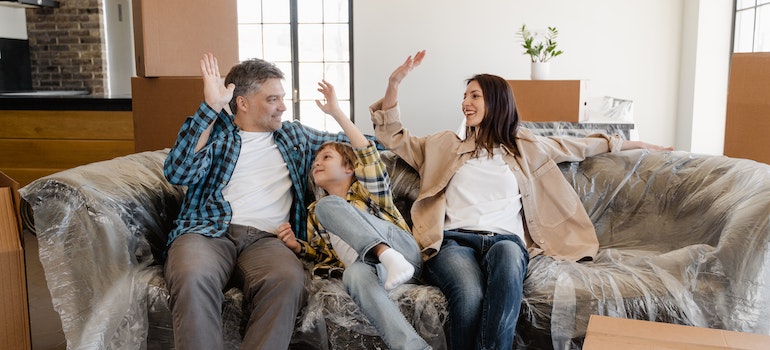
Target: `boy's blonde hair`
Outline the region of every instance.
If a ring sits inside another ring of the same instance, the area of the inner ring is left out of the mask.
[[[331,148],[339,153],[342,157],[342,162],[343,166],[350,167],[351,169],[355,169],[357,161],[357,156],[352,146],[348,143],[336,141],[327,141],[319,147],[316,153],[316,156],[323,150],[327,148]]]

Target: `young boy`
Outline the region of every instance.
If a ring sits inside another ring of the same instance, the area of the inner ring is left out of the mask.
[[[390,349],[430,349],[428,345],[417,333],[401,313],[397,305],[388,298],[387,290],[394,289],[419,274],[422,259],[416,242],[410,233],[407,224],[393,202],[388,175],[375,147],[345,115],[339,107],[333,86],[325,81],[321,81],[319,90],[324,96],[327,102],[315,101],[320,109],[334,118],[340,125],[350,140],[352,146],[337,142],[329,142],[321,146],[316,155],[312,172],[314,183],[328,194],[310,205],[308,220],[308,242],[297,240],[288,223],[281,225],[278,231],[278,238],[300,257],[314,262],[316,267],[344,267],[343,284],[352,298],[378,331]]]

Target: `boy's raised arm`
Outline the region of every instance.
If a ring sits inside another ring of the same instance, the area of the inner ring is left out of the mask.
[[[318,91],[324,95],[325,103],[320,100],[316,100],[316,103],[323,112],[332,116],[342,128],[349,139],[352,146],[357,149],[361,149],[370,145],[370,142],[351,120],[346,116],[339,106],[336,94],[333,85],[324,80],[318,83],[319,85]]]

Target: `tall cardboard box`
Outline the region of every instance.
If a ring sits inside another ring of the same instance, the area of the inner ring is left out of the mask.
[[[770,68],[770,52],[754,52],[752,53],[733,53],[731,59],[727,97],[724,148],[724,155],[737,158],[745,158],[765,163],[770,165],[770,149],[766,143],[767,136],[770,132],[770,92]]]
[[[682,350],[721,349],[738,349],[753,350],[768,349],[770,345],[770,336],[757,334],[663,323],[610,317],[606,316],[591,315],[589,321],[582,350],[614,350],[618,349],[629,350],[665,350],[678,349]]]
[[[220,70],[225,75],[232,66],[238,62],[237,0],[132,0],[136,71],[139,77],[180,76],[200,76],[200,59],[204,53],[211,52],[217,57]]]
[[[0,349],[31,349],[31,343],[26,282],[25,258],[22,244],[23,240],[19,207],[20,201],[18,193],[19,184],[0,171]]]

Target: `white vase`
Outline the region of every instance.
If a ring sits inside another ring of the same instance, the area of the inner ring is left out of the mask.
[[[548,79],[549,72],[550,68],[549,62],[531,62],[531,80],[544,80]]]

